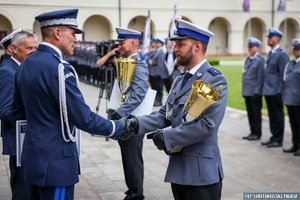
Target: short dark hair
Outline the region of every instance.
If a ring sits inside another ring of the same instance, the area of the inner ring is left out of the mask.
[[[46,27],[41,29],[42,39],[46,38],[51,37],[51,35],[52,31],[56,28],[62,29],[62,30],[67,28],[67,26],[52,26],[50,27]]]

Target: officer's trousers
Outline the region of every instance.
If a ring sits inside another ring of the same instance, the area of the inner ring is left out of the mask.
[[[142,153],[143,145],[143,141],[144,135],[140,135],[142,136],[133,136],[129,138],[130,139],[124,141],[122,140],[118,140],[121,150],[122,160],[124,173],[125,177],[125,181],[128,188],[128,191],[126,192],[127,196],[142,196],[143,194],[144,169]]]
[[[16,157],[15,155],[11,155],[9,159],[10,173],[10,184],[12,192],[12,200],[31,200],[31,188],[30,184],[25,181],[21,175],[21,167],[17,167],[16,164]]]
[[[172,192],[175,200],[219,200],[221,199],[222,181],[218,181],[220,182],[211,185],[199,186],[183,185],[171,183]]]
[[[245,100],[248,118],[249,123],[251,132],[251,134],[258,136],[260,138],[262,133],[261,131],[262,115],[261,117],[262,101],[262,96],[258,95],[254,95],[256,96],[244,96]]]
[[[265,96],[265,97],[268,110],[270,127],[271,132],[272,136],[270,140],[273,141],[275,141],[279,143],[282,143],[283,139],[284,125],[284,121],[283,104],[281,99],[281,95],[277,94],[279,95]]]
[[[31,185],[32,193],[32,200],[73,200],[74,198],[74,185],[65,187],[43,187]]]
[[[300,148],[300,105],[295,105],[297,106],[287,106],[289,118],[290,123],[292,132],[292,142],[294,147],[296,148]]]

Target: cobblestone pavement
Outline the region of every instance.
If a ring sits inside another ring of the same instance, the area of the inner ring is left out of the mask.
[[[291,154],[286,154],[282,152],[282,148],[269,149],[261,145],[261,141],[255,141],[251,142],[240,139],[244,136],[248,134],[249,130],[246,112],[228,108],[219,132],[219,140],[225,176],[223,183],[222,199],[227,200],[241,200],[244,192],[300,192],[300,157],[296,157]],[[80,183],[76,184],[75,195],[75,199],[82,200],[120,200],[124,198],[126,189],[123,173],[119,146],[117,142],[113,140],[106,141],[104,137],[92,136],[86,133],[82,133],[82,148],[80,161],[81,167]],[[151,141],[145,139],[144,144],[143,153],[145,170],[144,185],[144,193],[147,200],[169,200],[173,199],[169,183],[164,183],[163,181],[168,162],[168,158],[162,151],[158,151]],[[0,200],[6,200],[11,199],[11,194],[9,184],[9,176],[8,157],[0,155]],[[87,103],[94,111],[97,103],[99,89],[82,83],[80,87]],[[289,147],[291,144],[291,132],[287,118],[286,123],[284,142],[284,147]],[[267,140],[270,135],[268,118],[263,118],[263,134],[262,141]],[[102,116],[106,116],[105,112],[106,108],[106,102],[104,98],[101,102],[99,112]]]

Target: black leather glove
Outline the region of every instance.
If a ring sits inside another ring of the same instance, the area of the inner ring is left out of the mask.
[[[163,135],[163,130],[161,129],[157,129],[154,133],[153,137],[153,141],[156,147],[160,150],[161,150],[165,149],[165,145]]]
[[[133,115],[129,115],[127,118],[127,121],[129,128],[130,126],[135,135],[139,134],[138,133],[139,127],[139,123],[137,118]]]
[[[133,116],[130,117],[132,118],[124,118],[124,117],[119,120],[120,121],[124,124],[124,126],[122,134],[119,138],[121,140],[125,140],[129,139],[134,133],[136,135],[138,132],[138,128],[139,126],[137,118]]]
[[[113,120],[118,120],[122,118],[122,116],[116,111],[115,111],[112,113],[110,118]]]
[[[127,118],[123,117],[117,121],[121,122],[123,124],[123,128],[122,133],[118,138],[115,139],[126,140],[131,137],[131,136],[133,133],[128,125]]]

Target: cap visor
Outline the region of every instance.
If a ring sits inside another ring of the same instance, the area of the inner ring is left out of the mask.
[[[114,41],[119,41],[120,42],[125,40],[127,38],[118,38]]]
[[[76,34],[82,34],[83,32],[84,31],[78,28],[73,26],[68,26],[73,29],[74,29]]]
[[[170,36],[169,40],[174,41],[179,40],[186,39],[189,37],[175,35],[171,37]]]

